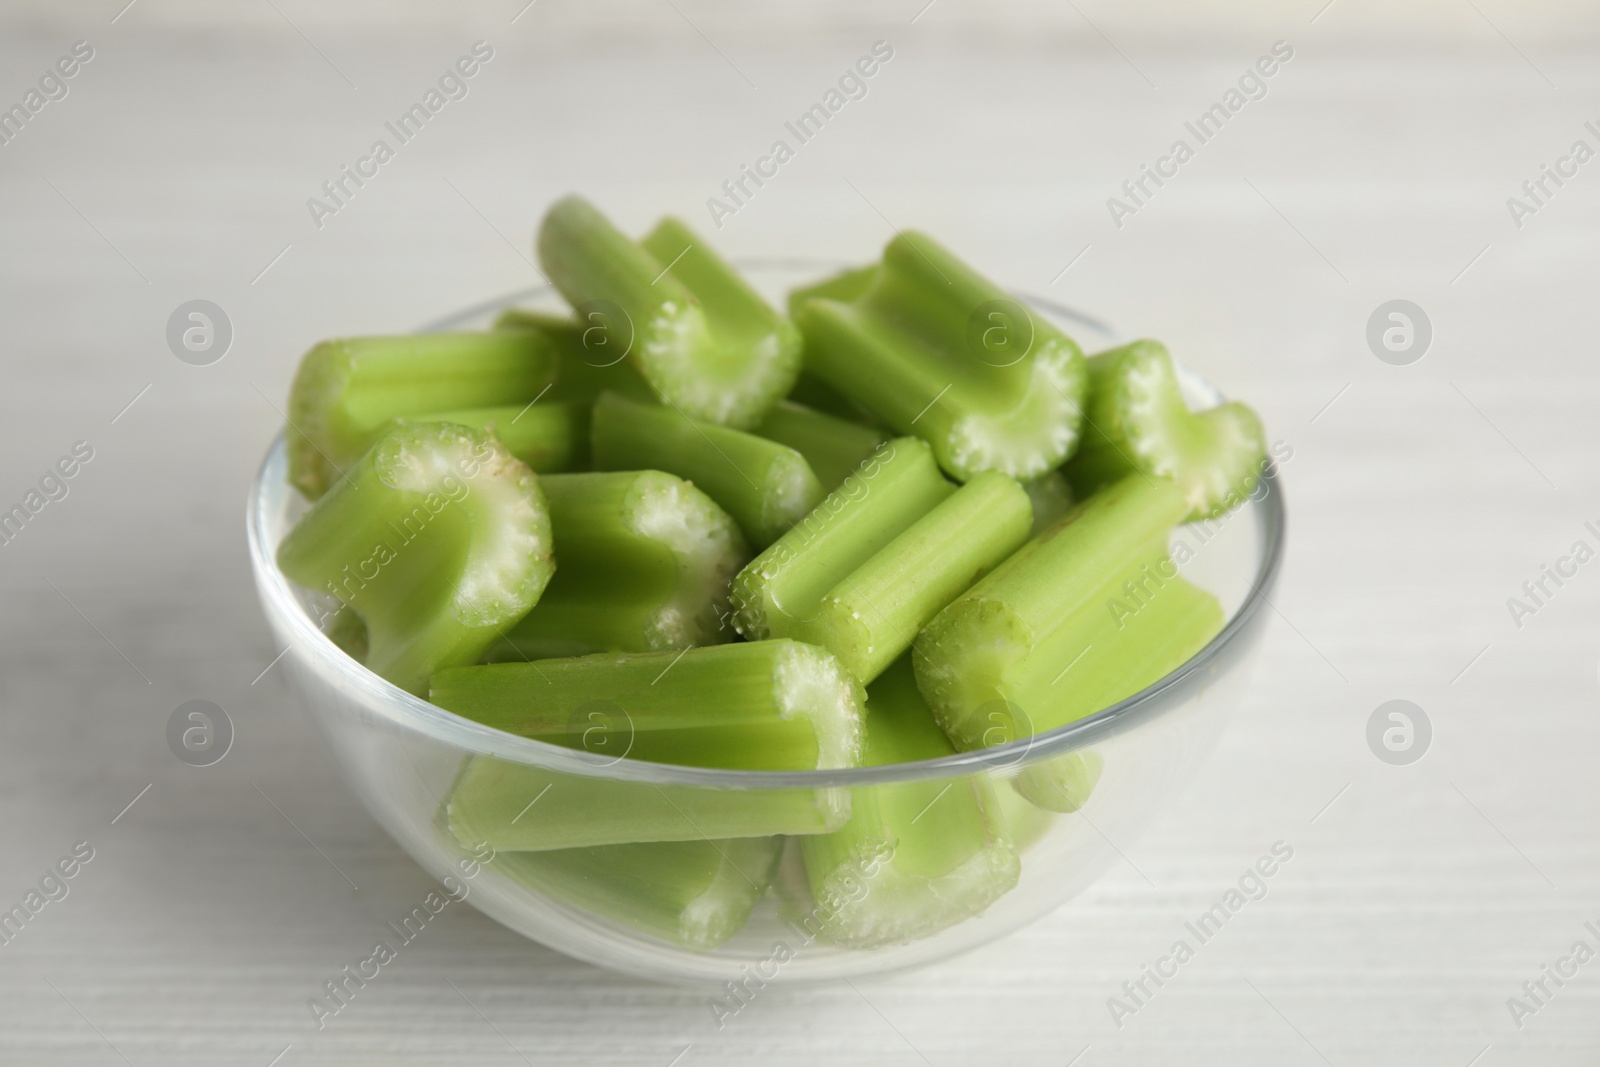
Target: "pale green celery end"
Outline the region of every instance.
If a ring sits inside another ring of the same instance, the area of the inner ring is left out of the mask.
[[[533,399],[555,379],[557,355],[545,339],[534,335],[486,332],[434,334],[339,339],[318,343],[302,358],[290,391],[287,432],[291,482],[310,499],[319,496],[356,461],[395,418],[425,416],[441,410],[522,402]]]
[[[486,757],[470,756],[445,805],[444,822],[451,836],[468,849],[485,843],[501,851],[537,851],[656,841],[686,841],[826,833],[837,829],[849,819],[849,790],[840,789],[723,790],[681,785],[661,785],[564,774]]]
[[[880,430],[816,410],[785,399],[775,406],[754,432],[794,449],[802,455],[815,474],[824,492],[829,492],[836,488],[889,438]]]
[[[435,704],[494,728],[582,748],[598,754],[715,767],[767,770],[814,770],[858,765],[861,751],[861,689],[824,651],[786,640],[706,646],[677,653],[614,654],[477,666],[437,672],[429,696]]]
[[[722,622],[727,614],[727,584],[750,554],[733,521],[705,494],[682,479],[657,471],[551,475],[542,480],[549,500],[558,571],[538,604],[506,636],[506,647],[497,647],[489,658],[504,661],[605,651],[644,652],[731,641],[734,632]]]
[[[771,884],[782,844],[778,837],[614,845],[545,852],[500,852],[494,858],[492,870],[567,906],[691,950],[707,951],[720,945],[745,925],[753,908]]]
[[[802,455],[792,448],[743,431],[694,420],[671,408],[638,402],[613,394],[603,394],[595,404],[592,430],[595,465],[607,470],[657,468],[690,480],[732,515],[749,541],[760,549],[772,543],[821,500],[824,491]]]
[[[795,288],[788,296],[788,306],[791,317],[795,316],[796,309],[805,301],[814,298],[851,302],[859,299],[869,291],[880,267],[876,262],[857,268],[850,268],[809,285]]]
[[[530,610],[552,574],[548,511],[536,477],[489,435],[447,423],[407,423],[386,432],[353,470],[307,512],[278,547],[278,565],[293,582],[336,596],[361,614],[368,633],[367,666],[398,686],[420,694],[435,669],[476,661],[502,630]]]
[[[943,500],[843,579],[822,598],[817,618],[801,622],[795,636],[830,649],[862,682],[870,682],[909,647],[918,631],[941,609],[1028,539],[1031,522],[1031,502],[1019,485],[1005,474],[984,472]]]
[[[1092,750],[1075,750],[1059,756],[1033,762],[1024,767],[1011,783],[1016,794],[1026,799],[1031,806],[1046,811],[1064,814],[1078,811],[1086,804],[1102,774],[1103,758]],[[1028,820],[1012,816],[1011,825],[1024,828],[1024,833],[1033,832]]]
[[[1042,807],[1025,798],[1016,786],[1016,778],[1008,782],[998,780],[995,784],[994,795],[1008,832],[1019,855],[1023,855],[1046,836],[1054,825],[1060,813]]]
[[[940,474],[927,444],[914,438],[900,438],[885,444],[835,491],[741,571],[734,583],[732,599],[739,631],[748,637],[786,636],[796,622],[814,616],[824,594],[867,559],[955,490]]]
[[[632,318],[634,331],[647,332],[646,323],[671,305],[687,306],[695,302],[685,287],[670,275],[662,277],[664,266],[616,227],[588,201],[570,195],[553,204],[542,221],[537,240],[539,258],[548,278],[575,307],[597,300],[611,300]]]

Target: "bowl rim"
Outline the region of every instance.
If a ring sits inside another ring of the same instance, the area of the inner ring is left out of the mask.
[[[1010,771],[1107,740],[1182,705],[1181,697],[1245,640],[1280,577],[1285,551],[1287,516],[1275,461],[1269,458],[1259,477],[1266,491],[1250,497],[1261,538],[1258,565],[1242,602],[1215,637],[1185,663],[1146,688],[1099,711],[1062,726],[1009,743],[927,760],[876,766],[799,771],[725,770],[606,757],[504,732],[443,709],[384,680],[337,647],[302,607],[290,582],[277,567],[268,522],[285,495],[293,492],[286,479],[286,436],[281,430],[270,446],[251,484],[246,510],[248,549],[264,611],[323,675],[355,691],[375,717],[461,750],[576,776],[667,785],[728,789],[839,788],[954,777],[984,771]],[[417,332],[440,332],[456,328],[484,314],[550,290],[549,286],[530,286],[435,320]],[[1023,298],[1031,305],[1110,335],[1104,323],[1050,300],[1027,295]],[[788,258],[741,259],[743,267],[838,267],[836,263]]]

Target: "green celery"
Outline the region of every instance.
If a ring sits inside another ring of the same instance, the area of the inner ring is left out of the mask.
[[[794,641],[778,640],[691,648],[677,653],[608,654],[451,668],[436,673],[428,697],[436,705],[502,731],[609,756],[717,768],[759,770],[811,770],[856,766],[861,754],[861,688],[826,651]]]
[[[428,414],[427,420],[453,423],[485,431],[499,439],[513,455],[538,473],[555,473],[581,469],[589,465],[590,405],[581,402],[557,401],[542,398],[536,403],[447,410]]]
[[[911,646],[916,633],[944,607],[1029,538],[1032,514],[1029,498],[1015,480],[998,472],[985,470],[947,497],[823,594],[815,613],[794,623],[793,637],[827,648],[862,682],[870,682]]]
[[[821,500],[825,492],[803,455],[791,447],[753,434],[690,418],[673,408],[632,400],[613,393],[604,393],[594,406],[592,435],[595,465],[602,470],[660,469],[690,480],[732,515],[750,542],[759,549],[772,543]]]
[[[1168,350],[1157,341],[1139,340],[1089,359],[1089,395],[1086,411],[1087,424],[1080,450],[1064,470],[1081,495],[1135,471],[1170,478],[1181,486],[1190,507],[1185,521],[1216,517],[1249,498],[1266,466],[1266,441],[1260,420],[1248,406],[1232,401],[1199,413],[1191,412],[1184,400]]]
[[[850,821],[838,832],[799,839],[819,930],[824,937],[849,947],[866,948],[923,938],[979,913],[1016,885],[1021,868],[995,788],[983,773],[956,773],[952,777],[852,789]],[[909,656],[898,661],[867,690],[866,763],[900,763],[944,757],[954,752],[917,690]]]
[[[302,359],[290,391],[287,436],[291,483],[312,500],[326,492],[398,418],[432,417],[436,412],[501,405],[524,405],[538,398],[557,378],[557,352],[545,336],[529,331],[516,332],[450,333],[329,340],[314,346]]]
[[[620,844],[825,833],[838,829],[849,819],[849,790],[834,788],[721,789],[682,785],[665,785],[562,773],[477,755],[468,759],[443,809],[444,826],[456,840],[469,849],[485,842],[502,852],[539,851]]]
[[[1076,447],[1085,385],[1084,359],[1076,343],[923,234],[902,234],[890,242],[878,267],[853,271],[792,294],[789,311],[804,334],[806,368],[859,403],[898,432],[919,435],[931,444],[943,469],[962,482],[983,470],[996,469],[1020,479],[1032,478],[1060,464]]]
[[[1222,628],[1223,612],[1215,598],[1182,579],[1167,553],[1169,534],[1188,506],[1181,490],[1170,481],[1134,474],[1098,492],[1029,543],[941,612],[916,639],[918,685],[956,748],[970,750],[1050,730],[1094,712],[1155,682],[1197,652]],[[1055,801],[1081,803],[1080,796]]]
[[[479,431],[446,423],[406,423],[387,431],[299,521],[278,546],[277,561],[285,576],[303,586],[331,593],[362,616],[368,636],[367,667],[402,688],[421,694],[435,669],[474,662],[505,629],[532,609],[552,574],[550,518],[537,477],[495,439]]]
[[[792,448],[804,456],[826,493],[835,489],[879,447],[889,438],[879,430],[807,407],[789,400],[779,401],[755,430],[756,434]]]
[[[665,219],[639,243],[632,242],[585,200],[570,196],[557,202],[545,216],[538,238],[538,252],[546,274],[579,312],[580,321],[606,331],[612,344],[622,344],[634,366],[659,397],[694,418],[744,429],[757,424],[769,407],[790,390],[799,371],[801,339],[794,325],[774,310],[698,236],[677,220]]]
[[[691,950],[708,951],[725,942],[745,925],[751,912],[772,882],[781,850],[782,838],[761,838],[625,844],[543,852],[501,852],[495,856],[494,871],[568,906]]]
[[[812,409],[855,424],[873,428],[878,428],[882,424],[870,411],[803,367],[786,399]]]
[[[1035,536],[1052,526],[1070,511],[1076,500],[1070,482],[1058,469],[1021,483],[1033,506],[1033,522],[1031,535]]]
[[[730,640],[733,634],[721,624],[726,615],[729,582],[749,557],[747,545],[731,518],[696,486],[658,470],[548,475],[541,480],[547,498],[558,569],[537,605],[506,634],[506,644],[491,650],[490,658],[503,660],[576,655],[597,652],[639,652],[672,650]]]
[[[555,384],[543,399],[547,401],[571,401],[590,407],[600,393],[609,390],[637,399],[654,400],[654,394],[615,345],[611,333],[604,325],[580,323],[576,318],[512,308],[500,313],[492,328],[499,331],[531,331],[541,333],[555,349],[558,367]]]
[[[882,446],[796,526],[755,558],[735,579],[732,598],[737,629],[751,639],[791,636],[797,622],[815,615],[826,593],[955,490],[940,474],[927,444],[914,438],[898,438]]]

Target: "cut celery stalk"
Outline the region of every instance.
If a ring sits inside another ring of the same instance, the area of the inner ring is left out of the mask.
[[[800,845],[815,907],[813,915],[823,937],[850,947],[865,948],[923,938],[979,913],[1016,885],[1021,870],[994,787],[982,773],[958,773],[949,778],[852,789],[850,821],[838,832],[801,838]],[[939,758],[954,751],[917,691],[909,657],[903,657],[868,689],[866,761],[874,765]]]
[[[861,756],[861,688],[826,651],[795,641],[779,640],[692,648],[676,653],[610,654],[453,668],[436,673],[428,697],[434,704],[499,730],[608,756],[706,767],[758,770],[810,770],[856,766]]]
[[[639,243],[632,242],[585,200],[569,196],[556,203],[545,216],[538,238],[538,253],[546,273],[578,311],[580,323],[605,330],[612,344],[621,344],[635,367],[661,400],[672,403],[691,417],[741,428],[753,426],[792,386],[799,369],[801,339],[794,325],[775,311],[696,235],[680,222],[667,218]]]
[[[888,435],[876,429],[786,400],[778,403],[754,431],[758,435],[788,446],[801,454],[810,466],[826,493],[835,489],[879,447],[888,439]]]
[[[1134,474],[1096,493],[944,609],[917,638],[915,665],[919,685],[941,725],[959,749],[970,750],[1052,729],[1098,710],[1153,683],[1203,647],[1224,623],[1218,601],[1181,578],[1166,551],[1171,528],[1188,511],[1183,492],[1170,481]]]
[[[1157,341],[1139,340],[1089,359],[1089,396],[1086,409],[1087,423],[1079,452],[1064,470],[1081,495],[1136,471],[1172,479],[1182,488],[1189,506],[1188,521],[1217,516],[1237,506],[1252,493],[1266,464],[1266,441],[1260,420],[1248,406],[1233,401],[1193,414],[1185,402],[1167,349]]]
[[[590,407],[587,403],[541,399],[535,403],[448,410],[428,414],[425,420],[454,423],[485,431],[505,444],[509,452],[537,473],[555,473],[581,469],[589,464],[589,441]]]
[[[335,645],[357,662],[364,662],[367,656],[368,642],[366,626],[359,615],[347,604],[342,604],[325,622],[323,631]]]
[[[1075,502],[1075,497],[1070,483],[1058,469],[1022,483],[1033,506],[1033,519],[1031,536],[1035,536],[1052,526],[1070,511]]]
[[[749,557],[749,550],[731,518],[698,488],[670,474],[649,470],[612,473],[553,474],[541,480],[548,502],[558,570],[537,605],[506,634],[506,644],[490,651],[490,659],[509,660],[608,652],[664,651],[731,640],[733,632],[721,624],[727,613],[729,582]]]
[[[978,474],[840,580],[822,597],[815,613],[796,622],[792,636],[828,649],[862,682],[870,682],[911,646],[918,631],[952,600],[1029,539],[1032,513],[1028,496],[1012,478],[993,470]]]
[[[783,841],[775,837],[657,843],[637,843],[555,851],[497,853],[493,870],[568,906],[694,951],[710,951],[744,927],[754,906],[772,883]]]
[[[1055,757],[1028,763],[1011,782],[1015,792],[1040,809],[1061,813],[1075,812],[1086,804],[1103,771],[1103,759],[1098,753],[1090,750],[1074,750]],[[1105,703],[1112,703],[1120,697],[1113,697]],[[1157,679],[1167,671],[1162,671],[1151,680]],[[1141,684],[1128,691],[1135,693]]]
[[[367,667],[402,688],[421,694],[435,669],[474,662],[503,631],[527,612],[539,598],[553,571],[548,511],[536,476],[491,436],[449,423],[408,423],[391,429],[303,516],[278,547],[277,564],[292,581],[336,596],[362,616],[368,635]]]
[[[1055,824],[1059,813],[1035,804],[1025,799],[1017,789],[1010,787],[1015,784],[996,780],[993,792],[1008,835],[1020,857],[1046,836]]]
[[[803,367],[786,399],[809,408],[855,424],[873,428],[881,427],[881,421],[873,413],[820,378]]]
[[[931,444],[942,467],[960,481],[992,468],[1025,480],[1059,465],[1076,447],[1085,385],[1084,359],[1076,343],[924,235],[903,233],[890,242],[878,267],[851,272],[793,294],[789,310],[804,334],[806,368],[869,409],[897,432],[921,436]]]
[[[555,384],[543,401],[570,401],[590,407],[601,392],[609,390],[640,400],[653,400],[655,395],[626,359],[611,333],[603,324],[582,324],[576,318],[510,308],[496,319],[493,329],[540,332],[555,349],[558,369]]]
[[[595,402],[593,418],[593,450],[596,467],[605,470],[661,469],[691,481],[731,514],[750,543],[760,549],[772,543],[821,500],[825,492],[803,454],[773,440],[715,424],[692,419],[670,407],[644,403],[606,392]]]
[[[302,358],[291,389],[286,435],[291,483],[310,499],[322,495],[400,417],[432,417],[435,412],[500,405],[523,405],[535,399],[556,380],[558,356],[547,338],[538,333],[513,332],[427,334],[333,340],[316,345]]]
[[[826,593],[955,490],[940,474],[927,445],[914,438],[899,438],[885,444],[797,525],[753,560],[735,579],[732,598],[737,629],[749,639],[790,636],[797,622],[815,615]]]
[[[849,790],[834,788],[788,788],[737,790],[647,783],[565,774],[487,757],[469,758],[443,810],[448,833],[468,849],[485,842],[501,852],[538,851],[630,843],[817,834],[839,829],[849,817]]]

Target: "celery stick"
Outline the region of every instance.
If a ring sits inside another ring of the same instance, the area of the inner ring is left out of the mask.
[[[1167,348],[1157,341],[1141,340],[1097,355],[1089,360],[1089,397],[1086,409],[1087,422],[1081,449],[1064,470],[1081,495],[1136,471],[1170,478],[1182,486],[1189,508],[1186,522],[1216,516],[1238,505],[1251,494],[1266,464],[1266,444],[1262,425],[1253,411],[1242,403],[1231,402],[1193,414],[1184,401]]]
[[[432,416],[435,412],[500,405],[523,405],[537,398],[556,379],[557,355],[549,340],[539,333],[513,332],[429,334],[332,340],[317,344],[302,358],[290,393],[287,436],[291,483],[310,499],[320,496],[351,467],[396,418]]]
[[[1076,500],[1070,483],[1060,471],[1056,470],[1023,482],[1022,486],[1028,495],[1033,507],[1033,520],[1031,536],[1035,536],[1052,526],[1070,511]]]
[[[814,374],[802,368],[787,399],[809,408],[858,425],[874,428],[881,427],[881,421],[862,405],[842,393]]]
[[[676,653],[610,654],[453,668],[436,673],[428,698],[441,707],[500,730],[613,757],[721,768],[759,770],[810,770],[857,766],[861,749],[861,688],[826,651],[795,641],[779,640],[692,648]]]
[[[751,639],[790,636],[797,622],[815,615],[826,593],[955,490],[939,473],[928,446],[915,438],[899,438],[886,443],[797,525],[745,567],[735,579],[732,598],[737,629]]]
[[[862,682],[870,682],[912,645],[915,634],[945,606],[1028,539],[1032,515],[1029,497],[1013,479],[996,471],[984,471],[957,490],[843,578],[822,597],[815,614],[794,623],[793,637],[827,648]]]
[[[367,656],[368,642],[366,626],[359,615],[348,604],[342,604],[325,622],[323,631],[335,645],[357,662],[364,662]]]
[[[785,400],[779,402],[755,429],[756,434],[788,446],[804,456],[826,493],[835,489],[879,447],[888,439],[888,435],[876,429]]]
[[[823,498],[823,488],[802,454],[784,444],[717,424],[693,420],[673,408],[636,401],[608,392],[595,403],[593,419],[594,465],[603,470],[659,469],[691,481],[731,514],[749,541],[759,549],[771,544]]]
[[[1085,384],[1084,360],[1077,344],[930,239],[920,234],[902,234],[890,242],[877,269],[854,272],[798,292],[791,301],[791,313],[804,334],[806,368],[860,403],[901,434],[915,433],[930,443],[943,469],[963,482],[982,470],[995,469],[1023,480],[1059,465],[1076,446]]]
[[[365,623],[368,637],[367,667],[402,688],[421,694],[435,669],[474,662],[497,636],[534,606],[552,574],[550,517],[536,476],[494,439],[479,431],[444,423],[407,423],[389,430],[300,520],[279,545],[276,561],[285,575],[300,585],[329,592],[354,609]]]
[[[555,349],[558,369],[555,384],[543,401],[573,401],[590,407],[602,391],[610,390],[639,400],[653,400],[655,395],[626,359],[611,332],[603,325],[580,323],[576,318],[510,308],[496,319],[493,329],[534,331],[542,334]]]
[[[447,410],[428,414],[427,420],[453,423],[485,431],[497,437],[513,455],[538,473],[555,473],[582,469],[589,464],[590,406],[585,403],[542,399],[535,403]]]
[[[1019,856],[1023,855],[1046,836],[1055,824],[1059,813],[1039,806],[1027,800],[1014,788],[1002,781],[995,781],[994,795],[1007,832]]]
[[[738,790],[646,783],[559,773],[487,757],[469,758],[442,812],[448,832],[469,849],[485,842],[502,851],[538,851],[654,841],[678,841],[823,833],[838,829],[849,818],[849,790],[834,788],[786,788]]]
[[[679,478],[656,470],[619,473],[579,473],[552,475],[541,479],[548,503],[558,570],[537,605],[505,635],[507,644],[490,651],[490,659],[512,660],[603,652],[639,652],[672,650],[730,640],[734,633],[720,624],[726,615],[729,583],[750,554],[734,522],[705,493]]]
[[[1189,507],[1181,490],[1169,481],[1135,474],[1101,490],[1020,550],[941,612],[916,639],[917,681],[941,725],[959,749],[970,750],[1052,729],[1098,710],[1158,680],[1204,646],[1224,623],[1217,600],[1181,578],[1166,551],[1171,528]]]
[[[580,323],[606,331],[611,343],[620,345],[659,398],[678,407],[688,416],[741,428],[752,427],[793,384],[799,368],[801,339],[794,325],[776,312],[696,235],[681,223],[667,218],[638,244],[628,239],[585,200],[570,196],[556,203],[546,215],[538,237],[538,252],[546,273],[578,311]]]
[[[1016,885],[1021,868],[995,791],[986,775],[967,773],[948,778],[852,789],[850,821],[836,833],[804,837],[800,843],[821,935],[845,946],[865,948],[923,938],[977,914]],[[939,758],[954,751],[917,691],[909,656],[900,658],[868,691],[866,760],[874,765]]]
[[[1012,782],[1015,792],[1039,808],[1055,812],[1066,813],[1077,811],[1086,804],[1103,771],[1103,761],[1098,753],[1086,750],[1075,750],[1059,756],[1033,762],[1024,767]],[[1122,696],[1129,695],[1165,674],[1161,672],[1143,683],[1128,685]],[[1116,696],[1101,702],[1101,706],[1106,706],[1122,697]]]
[[[493,870],[568,906],[692,950],[707,951],[723,943],[745,925],[752,910],[772,882],[781,850],[781,838],[765,837],[659,843],[638,843],[544,852],[501,852],[496,855]]]

